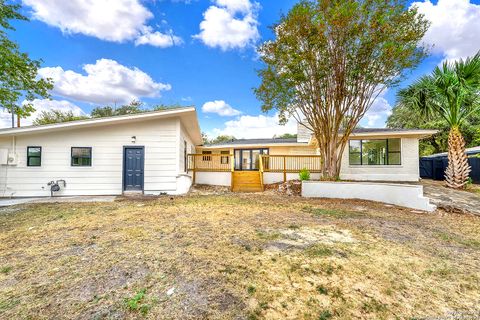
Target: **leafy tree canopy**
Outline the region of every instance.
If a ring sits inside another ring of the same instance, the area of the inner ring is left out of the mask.
[[[322,156],[322,175],[328,179],[336,179],[339,175],[342,155],[348,140],[349,135],[372,105],[375,99],[388,87],[398,84],[405,70],[416,67],[427,53],[421,45],[421,41],[428,28],[428,23],[415,7],[411,8],[406,0],[303,0],[294,6],[273,28],[275,39],[264,43],[259,49],[265,67],[258,72],[262,82],[255,92],[262,104],[262,110],[266,112],[272,109],[277,109],[284,124],[290,115],[313,131]]]
[[[284,134],[283,134],[279,136],[275,137],[281,139],[286,139],[297,138],[297,134],[286,133]]]
[[[97,107],[92,110],[91,115],[93,118],[106,117],[121,115],[133,114],[152,111],[160,111],[178,108],[183,106],[176,104],[172,105],[160,104],[156,105],[151,108],[145,108],[143,103],[137,100],[133,100],[129,103],[116,108],[109,106]]]
[[[117,108],[114,108],[110,106],[96,107],[91,112],[91,117],[96,118],[104,117],[108,117],[121,115],[134,114],[148,111],[143,109],[143,103],[137,100],[133,100],[129,103],[121,106]]]
[[[10,23],[11,20],[26,20],[28,19],[17,11],[22,7],[18,4],[7,4],[5,0],[0,0],[0,100],[0,106],[6,109],[10,112],[14,110],[18,117],[17,123],[20,124],[20,118],[30,116],[35,109],[30,102],[37,98],[45,98],[49,97],[49,92],[53,87],[53,82],[49,79],[37,79],[38,70],[41,64],[41,60],[32,60],[27,54],[20,51],[18,44],[8,39],[6,30],[15,30]],[[27,102],[23,104],[18,104],[22,97]]]
[[[237,139],[233,136],[227,135],[220,135],[215,138],[209,141],[208,140],[208,144],[218,144],[226,142],[229,142]]]
[[[71,111],[51,110],[49,111],[42,111],[38,117],[33,121],[33,125],[43,125],[50,124],[80,120],[88,119],[88,116],[78,116]]]
[[[157,104],[159,105],[155,105],[153,108],[154,111],[160,111],[172,109],[185,107],[179,104],[168,105],[162,104]]]
[[[39,125],[56,123],[86,119],[90,118],[98,118],[140,113],[152,111],[148,109],[143,108],[143,103],[134,99],[129,104],[123,105],[117,108],[114,108],[110,106],[97,107],[92,110],[90,116],[75,116],[72,111],[63,111],[59,110],[43,111],[33,122],[34,125]],[[165,110],[180,107],[176,105],[171,106],[165,105],[158,105],[153,107],[154,111]]]

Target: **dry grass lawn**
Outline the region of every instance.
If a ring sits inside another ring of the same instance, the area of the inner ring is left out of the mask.
[[[431,316],[443,316],[455,312],[466,314],[480,312],[480,218],[439,212],[433,214],[419,213],[369,202],[316,200],[270,195],[225,194],[221,195],[197,195],[149,200],[123,200],[112,203],[44,204],[28,205],[3,209],[0,214],[0,319],[342,319],[419,319]]]

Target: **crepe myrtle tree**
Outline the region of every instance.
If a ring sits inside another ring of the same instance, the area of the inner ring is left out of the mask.
[[[262,102],[262,110],[266,112],[272,109],[278,109],[282,124],[292,117],[314,132],[322,158],[322,173],[324,179],[335,180],[340,174],[341,158],[351,133],[379,95],[388,87],[396,85],[404,74],[405,70],[416,67],[427,54],[426,49],[419,43],[429,27],[428,23],[415,7],[408,8],[405,0],[304,0],[295,5],[273,28],[275,39],[262,44],[259,49],[260,55],[266,67],[258,71],[262,82],[255,92],[257,96]]]

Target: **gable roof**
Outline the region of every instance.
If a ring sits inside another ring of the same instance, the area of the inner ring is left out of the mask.
[[[179,107],[157,111],[152,111],[140,113],[98,118],[94,118],[44,125],[19,127],[15,128],[8,128],[0,129],[0,136],[14,136],[34,133],[39,132],[58,131],[79,128],[98,127],[96,126],[145,121],[143,120],[166,119],[175,117],[179,117],[182,123],[195,144],[202,144],[202,138],[197,116],[196,111],[194,107]]]

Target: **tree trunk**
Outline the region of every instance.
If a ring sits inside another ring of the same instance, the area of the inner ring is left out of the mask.
[[[321,149],[322,161],[322,179],[329,181],[335,181],[339,179],[340,172],[341,166],[341,155],[338,148],[338,137],[327,139],[322,139],[321,137],[317,137],[317,141],[324,141],[324,143],[319,143],[319,148]]]
[[[458,127],[452,127],[449,134],[448,141],[448,166],[445,172],[445,176],[448,187],[457,189],[464,188],[468,181],[469,175],[471,169],[468,163],[468,159],[465,150],[465,142],[463,137]]]
[[[17,113],[17,127],[20,127],[21,125],[21,119],[19,115]]]

